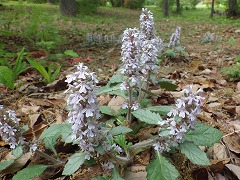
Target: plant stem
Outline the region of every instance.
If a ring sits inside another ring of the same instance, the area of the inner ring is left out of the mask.
[[[40,156],[44,158],[49,161],[50,161],[54,164],[63,164],[63,162],[56,159],[50,156],[49,155],[38,150],[36,150],[35,153]]]
[[[149,86],[150,77],[150,73],[148,70],[147,74],[147,78],[146,81],[143,82],[140,90],[139,91],[138,102],[139,102],[143,99],[144,99],[146,95],[147,94],[143,92],[142,89],[147,90],[148,90]]]
[[[128,98],[129,96],[128,102],[128,106],[127,119],[129,126],[131,124],[132,120],[132,114],[131,116],[132,108],[131,110],[132,106],[132,89],[129,83],[129,81],[127,85],[128,89]]]
[[[137,149],[142,148],[149,146],[152,146],[156,141],[157,137],[154,137],[154,138],[143,141],[140,142],[135,144],[130,147],[129,146],[129,151],[133,152],[133,151]]]

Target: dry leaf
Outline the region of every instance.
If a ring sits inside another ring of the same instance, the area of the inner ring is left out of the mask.
[[[218,160],[223,160],[227,158],[228,158],[226,148],[225,146],[219,143],[215,143],[213,146],[213,159]]]
[[[125,171],[124,179],[127,180],[146,180],[146,176],[147,174],[146,170],[146,166],[136,165],[134,165],[130,167]]]
[[[28,140],[30,140],[38,138],[44,130],[46,128],[50,125],[48,124],[47,123],[43,121],[44,122],[42,122],[39,124],[35,125],[31,128],[25,132],[23,133],[23,137],[27,139]]]
[[[39,113],[37,114],[31,114],[28,116],[30,121],[30,127],[33,127],[34,125],[37,121],[40,115]]]
[[[240,92],[240,82],[238,82],[236,87],[236,91]]]
[[[40,106],[28,106],[24,105],[21,109],[21,112],[25,115],[26,115],[34,113],[36,113],[38,110],[39,112]]]
[[[115,96],[117,97],[114,97],[109,101],[108,106],[116,111],[116,112],[119,111],[119,110],[122,106],[125,101],[125,99],[124,98],[120,96]]]
[[[109,95],[108,94],[106,95],[105,93],[104,95],[100,95],[97,99],[99,103],[100,106],[103,106],[108,104],[111,99]]]
[[[219,173],[217,173],[215,174],[216,180],[227,180],[227,178],[226,178]]]
[[[212,172],[216,172],[221,171],[224,167],[225,164],[229,163],[230,159],[229,157],[228,159],[222,160],[211,160],[211,164],[210,169]]]
[[[238,118],[240,118],[240,106],[236,106],[236,113]]]
[[[233,172],[233,174],[235,174],[238,178],[239,180],[240,178],[240,167],[232,164],[225,164],[225,165],[229,170]]]
[[[13,173],[21,169],[28,161],[31,157],[33,153],[32,152],[28,152],[28,153],[23,154],[21,157],[16,160],[15,161],[15,162],[6,169],[1,172],[4,174],[6,174]],[[8,159],[7,160],[13,159],[15,157],[10,155],[8,156],[12,158]],[[10,153],[12,153],[11,151]]]
[[[227,136],[223,137],[223,140],[224,142],[230,150],[236,153],[240,153],[240,138],[238,134],[236,133],[232,133],[234,134],[231,134]]]

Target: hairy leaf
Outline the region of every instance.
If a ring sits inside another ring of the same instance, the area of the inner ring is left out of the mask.
[[[146,109],[152,111],[157,112],[162,115],[167,115],[168,111],[169,113],[170,111],[173,107],[174,106],[149,106],[151,107],[147,107]]]
[[[162,121],[162,119],[159,114],[152,112],[149,110],[139,109],[131,113],[135,116],[135,117],[141,121],[145,122],[149,124],[153,124],[157,125],[158,123]]]
[[[121,134],[125,134],[130,132],[133,130],[127,127],[123,126],[120,125],[120,126],[115,127],[110,130],[109,133],[110,134],[113,136]]]
[[[158,153],[157,157],[148,165],[146,169],[147,171],[147,179],[150,180],[176,180],[179,175],[179,174],[175,167],[164,157]]]
[[[44,140],[45,146],[50,149],[54,151],[56,153],[54,146],[56,143],[58,138],[61,136],[63,143],[71,133],[72,132],[71,125],[66,123],[67,124],[54,124],[49,127],[50,128],[45,129],[39,138],[39,140]]]
[[[72,155],[72,156],[68,158],[68,162],[65,164],[64,169],[62,173],[64,175],[70,175],[77,171],[84,162],[85,160],[86,153],[80,152],[78,153],[76,153]]]
[[[101,113],[112,116],[117,116],[118,114],[116,111],[108,106],[99,106],[99,109]]]
[[[205,125],[201,123],[197,123],[194,129],[187,132],[184,138],[187,141],[191,141],[195,144],[199,146],[211,146],[215,143],[219,142],[222,137],[222,133],[218,130],[210,126]]]
[[[7,168],[14,163],[14,159],[10,159],[12,160],[0,162],[0,171],[1,171]]]
[[[110,79],[108,83],[111,84],[118,83],[122,83],[124,79],[124,76],[120,75],[113,75]]]
[[[210,165],[209,159],[207,157],[205,153],[205,151],[204,153],[201,149],[200,150],[198,146],[191,142],[187,141],[183,142],[185,143],[180,144],[179,149],[180,147],[181,153],[183,153],[193,164],[200,165]]]
[[[20,180],[18,179],[30,180],[35,177],[40,175],[50,166],[44,165],[30,165],[25,168],[21,170],[15,175],[13,176],[13,180]]]

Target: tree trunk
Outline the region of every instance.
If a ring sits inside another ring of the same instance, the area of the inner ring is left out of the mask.
[[[55,3],[55,0],[47,0],[48,3],[53,4]]]
[[[181,12],[180,0],[176,0],[176,4],[177,8],[176,10],[177,14],[180,14]]]
[[[237,0],[228,0],[229,9],[228,10],[228,16],[233,17],[231,16],[236,16],[237,14]]]
[[[113,8],[114,6],[115,8],[114,0],[110,0],[110,2]]]
[[[168,0],[163,0],[163,13],[164,17],[168,17],[169,16],[168,7]]]
[[[213,17],[214,11],[214,0],[212,0],[212,1],[211,5],[212,4],[211,8],[211,12],[210,17]]]
[[[76,1],[74,0],[60,0],[60,11],[63,16],[76,16],[78,12],[78,5]]]

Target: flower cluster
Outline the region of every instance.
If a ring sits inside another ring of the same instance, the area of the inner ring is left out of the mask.
[[[10,148],[15,149],[18,144],[23,144],[23,139],[20,134],[19,120],[16,116],[15,112],[11,110],[5,109],[4,108],[1,104],[0,107],[0,135],[4,141],[10,145]]]
[[[163,43],[161,39],[160,38],[156,36],[156,32],[155,30],[153,14],[149,11],[148,10],[143,8],[140,17],[140,29],[142,37],[141,52],[141,60],[142,72],[143,74],[147,74],[147,72],[155,70],[157,66],[156,65],[158,60],[157,57],[158,53],[163,49]]]
[[[200,42],[201,44],[210,43],[214,43],[218,41],[218,36],[213,33],[208,32],[203,36],[205,37],[201,38]]]
[[[121,69],[120,70],[121,74],[123,74],[127,76],[129,81],[134,85],[136,85],[139,81],[140,76],[141,78],[141,66],[140,62],[141,52],[141,41],[140,32],[138,29],[134,28],[134,29],[129,28],[125,30],[123,34],[122,47],[121,46],[122,50],[121,55],[122,56],[121,60],[123,61],[123,65]],[[122,90],[126,90],[127,87],[126,86],[122,86]],[[122,84],[125,85],[127,84]]]
[[[100,45],[103,44],[111,44],[120,43],[122,40],[122,35],[120,35],[118,39],[116,38],[114,34],[110,35],[104,35],[104,36],[101,34],[93,33],[95,34],[91,33],[87,33],[86,38],[86,40],[87,44],[91,45],[96,44]]]
[[[97,120],[100,116],[98,105],[96,99],[96,84],[98,81],[95,74],[89,71],[88,67],[83,65],[83,63],[79,63],[76,67],[77,67],[77,71],[67,76],[66,82],[67,82],[69,87],[66,93],[68,92],[71,94],[68,96],[67,103],[69,107],[70,105],[72,109],[71,109],[68,115],[68,123],[72,124],[72,129],[73,131],[71,136],[74,141],[78,143],[79,146],[83,152],[87,153],[85,159],[89,159],[95,151],[95,147],[99,145],[100,137],[101,139],[100,132],[100,128],[99,124]]]
[[[168,47],[173,48],[180,45],[180,41],[181,27],[177,27],[175,32],[171,35],[170,40]]]
[[[149,72],[157,69],[157,60],[158,62],[157,56],[160,50],[162,50],[163,45],[162,44],[162,40],[156,36],[153,17],[152,13],[146,9],[143,8],[140,17],[140,30],[136,28],[131,29],[131,28],[125,30],[123,34],[122,43],[122,50],[121,54],[122,56],[121,60],[123,61],[123,65],[120,71],[123,75],[127,76],[127,78],[121,85],[121,90],[126,90],[137,86],[143,82],[148,81]],[[137,103],[129,102],[125,103],[123,107],[127,107],[136,110],[140,104]]]
[[[140,23],[140,30],[144,35],[144,39],[149,40],[150,40],[156,37],[155,30],[153,14],[146,8],[144,9],[143,7],[142,12],[139,19]]]
[[[189,129],[193,129],[197,121],[197,115],[199,115],[201,111],[202,104],[202,100],[205,99],[199,95],[202,91],[202,89],[197,90],[199,91],[193,92],[193,85],[190,85],[189,87],[183,90],[182,91],[184,95],[185,96],[178,99],[177,98],[177,102],[175,106],[168,114],[168,118],[159,123],[160,127],[161,126],[159,134],[159,138],[157,142],[154,146],[155,150],[157,150],[161,152],[164,151],[169,151],[171,146],[176,146],[180,143],[182,142],[184,135]]]

